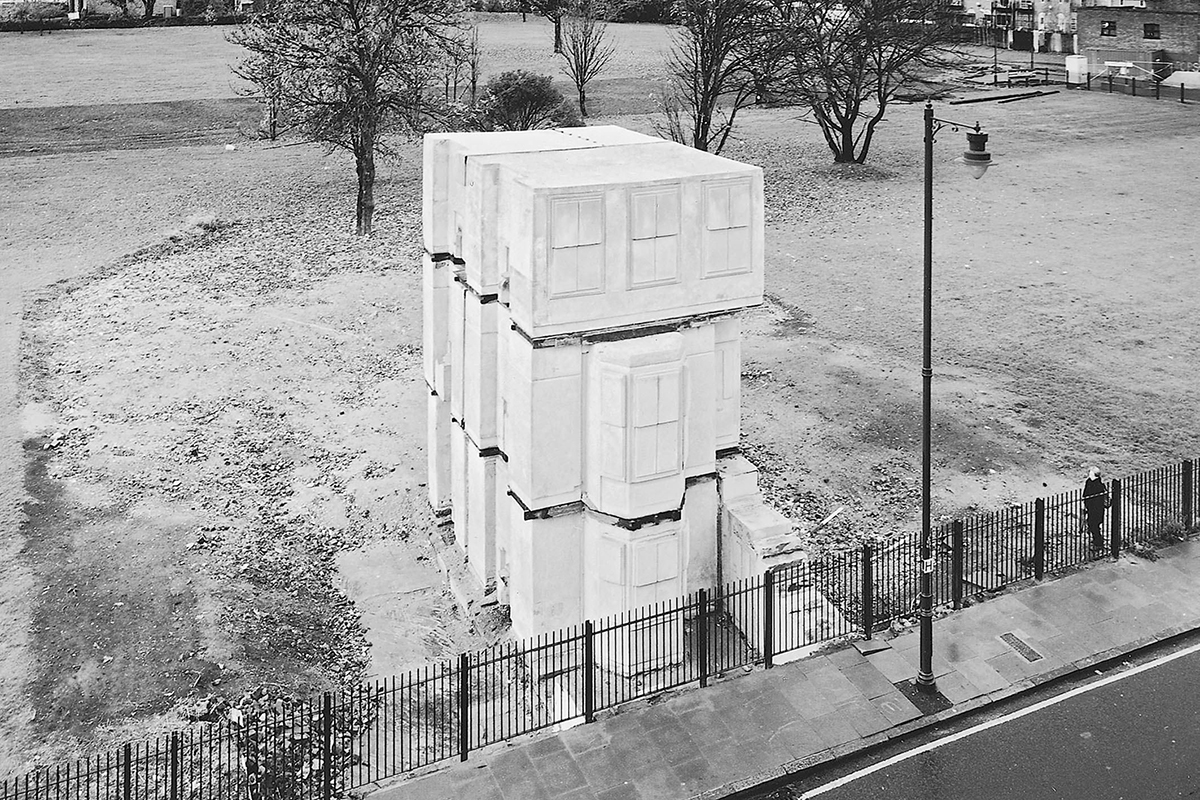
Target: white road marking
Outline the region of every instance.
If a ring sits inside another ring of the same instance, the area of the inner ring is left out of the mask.
[[[1077,696],[1105,686],[1200,651],[1200,643],[1172,654],[1167,655],[1122,672],[1111,675],[1093,683],[1078,687],[1019,710],[915,748],[810,790],[801,795],[801,800],[808,800],[906,760],[960,740],[970,736],[1043,709]]]

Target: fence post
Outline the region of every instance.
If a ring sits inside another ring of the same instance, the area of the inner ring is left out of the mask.
[[[1185,529],[1190,529],[1194,523],[1194,465],[1192,460],[1188,459],[1182,462],[1182,519]]]
[[[963,532],[963,524],[961,520],[954,520],[952,524],[952,592],[953,608],[962,609],[964,572],[964,550],[965,542]]]
[[[1131,96],[1137,97],[1137,78],[1132,76],[1131,81]]]
[[[458,704],[459,720],[459,739],[460,761],[466,761],[468,756],[469,744],[469,657],[468,653],[461,653],[459,660],[459,700]]]
[[[764,575],[763,647],[765,667],[769,668],[773,667],[774,644],[773,638],[774,628],[774,572],[768,569]]]
[[[698,655],[700,675],[700,686],[705,688],[708,684],[708,617],[707,612],[708,598],[706,589],[699,589],[697,603],[697,633]]]
[[[1034,541],[1034,564],[1035,578],[1040,581],[1044,579],[1045,567],[1045,500],[1038,497],[1035,502]]]
[[[123,800],[130,800],[132,794],[131,777],[132,747],[131,743],[126,742],[123,747],[122,751],[121,766],[121,788]]]
[[[326,691],[322,698],[321,722],[322,726],[321,782],[322,800],[329,800],[332,796],[332,782],[333,778],[332,761],[332,741],[333,731],[332,694]]]
[[[584,684],[585,722],[590,723],[594,722],[595,705],[594,694],[594,673],[595,669],[594,646],[594,629],[592,621],[584,620]]]
[[[181,779],[179,767],[179,732],[175,731],[171,733],[170,742],[170,758],[169,763],[170,767],[169,780],[169,796],[170,800],[178,800],[180,793],[180,789]]]
[[[1108,91],[1111,94],[1113,90],[1113,85],[1114,81],[1113,76],[1111,73],[1107,75]]]
[[[874,596],[872,550],[870,544],[864,543],[862,550],[862,617],[861,621],[863,630],[864,638],[871,639],[874,625]]]
[[[1111,485],[1111,511],[1110,556],[1115,559],[1119,557],[1121,546],[1121,502],[1122,498],[1121,487],[1121,482],[1119,478],[1113,478]]]

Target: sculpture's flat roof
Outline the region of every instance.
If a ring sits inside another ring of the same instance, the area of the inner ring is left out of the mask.
[[[645,143],[602,146],[580,149],[513,153],[475,156],[510,173],[514,179],[531,188],[583,188],[609,185],[613,186],[683,180],[690,177],[731,176],[756,172],[759,168],[671,142],[659,140]]]

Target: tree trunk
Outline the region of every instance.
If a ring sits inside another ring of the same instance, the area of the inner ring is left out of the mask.
[[[586,95],[584,87],[578,87],[578,97],[581,117],[587,118],[588,114],[586,108]]]
[[[143,18],[147,20],[151,19],[153,17],[155,4],[156,0],[144,0],[144,9]]]
[[[561,55],[562,51],[561,17],[554,17],[554,52]]]
[[[374,204],[373,195],[373,187],[375,180],[375,172],[373,146],[373,141],[362,145],[356,156],[356,169],[358,177],[358,191],[356,209],[356,235],[369,236],[372,232]]]

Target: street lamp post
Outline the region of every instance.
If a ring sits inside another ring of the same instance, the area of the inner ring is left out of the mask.
[[[933,561],[931,551],[931,400],[932,374],[932,270],[933,182],[933,146],[936,133],[944,126],[967,129],[968,148],[963,155],[962,162],[976,179],[980,178],[991,164],[991,155],[986,151],[987,134],[982,132],[977,122],[973,126],[935,118],[932,103],[927,102],[924,111],[924,271],[922,401],[922,474],[920,555],[920,606],[919,615],[920,659],[917,681],[918,688],[931,692],[937,690],[932,668],[932,577]]]

